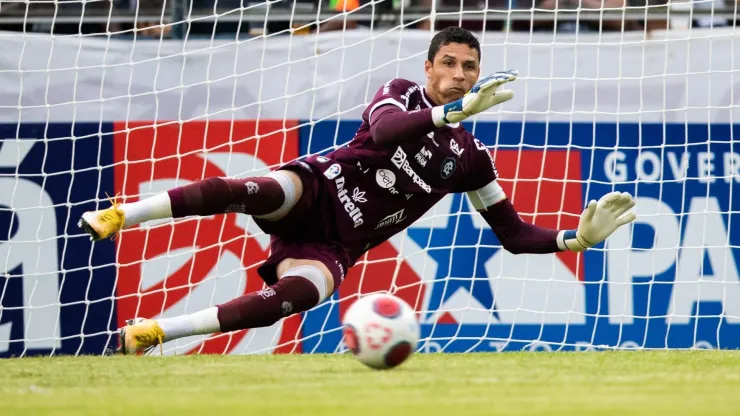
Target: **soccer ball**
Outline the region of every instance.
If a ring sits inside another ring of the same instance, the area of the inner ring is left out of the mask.
[[[360,298],[352,304],[345,314],[342,322],[345,344],[357,360],[374,369],[384,369],[396,367],[405,361],[415,351],[419,338],[419,325],[413,309],[405,302],[399,298],[389,294],[372,294]]]

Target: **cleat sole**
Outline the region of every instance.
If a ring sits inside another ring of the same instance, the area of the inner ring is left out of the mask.
[[[125,341],[125,328],[121,328],[119,331],[119,346],[117,350],[116,349],[116,353],[123,355],[128,355],[126,354]]]
[[[98,234],[83,217],[78,222],[78,227],[82,229],[88,234],[90,235],[90,241],[100,241],[101,239]]]

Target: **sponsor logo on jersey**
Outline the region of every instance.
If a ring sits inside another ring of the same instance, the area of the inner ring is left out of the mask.
[[[365,195],[365,191],[361,191],[358,187],[355,187],[352,194],[352,197],[351,197],[354,202],[362,203],[367,202],[367,199],[363,196]]]
[[[393,80],[389,80],[388,82],[384,84],[382,94],[384,95],[388,95],[390,92],[390,87]]]
[[[331,180],[332,180],[338,177],[341,173],[341,165],[335,163],[330,166],[324,173],[325,177],[326,177]]]
[[[441,168],[441,175],[442,179],[447,179],[455,172],[456,168],[456,160],[452,157],[447,156],[443,161]]]
[[[477,149],[487,151],[487,149],[486,145],[479,140],[478,139],[474,139],[474,143],[475,143]]]
[[[316,160],[321,163],[325,163],[330,161],[331,160],[323,156],[317,156]]]
[[[363,224],[363,215],[359,207],[352,202],[352,198],[348,194],[347,190],[344,186],[345,180],[343,176],[340,176],[335,179],[335,183],[337,187],[337,194],[340,202],[344,204],[344,208],[354,222],[354,228],[356,228]],[[364,194],[364,191],[359,191],[359,189],[355,188],[356,192]],[[361,198],[363,203],[366,199]]]
[[[407,109],[409,105],[409,103],[410,95],[417,91],[421,91],[421,87],[418,86],[420,85],[415,84],[408,88],[406,92],[402,97],[404,99],[406,106]]]
[[[460,148],[457,142],[453,139],[451,139],[450,142],[450,148],[454,154],[455,153],[457,156],[461,156],[464,151],[464,148]]]
[[[384,218],[377,224],[375,228],[376,230],[382,228],[395,224],[397,224],[405,220],[406,218],[404,215],[404,209],[402,209],[397,212],[390,215]]]
[[[376,181],[381,188],[387,189],[392,188],[396,181],[395,175],[392,171],[385,169],[380,169],[376,171]]]
[[[392,186],[396,183],[396,178],[395,174],[391,171],[387,169],[380,169],[376,171],[376,182],[381,188],[388,189],[391,194],[398,194],[399,192]]]
[[[396,151],[392,157],[392,163],[397,167],[405,171],[409,177],[411,177],[414,183],[423,189],[426,193],[431,193],[431,187],[411,168],[410,164],[407,159],[407,155],[399,145],[396,150]]]
[[[478,150],[485,151],[490,160],[492,167],[492,169],[496,177],[500,177],[498,172],[493,158],[490,152],[487,148],[486,145],[479,140],[474,138],[474,142]]]
[[[425,167],[428,161],[429,160],[430,160],[432,156],[432,152],[428,150],[427,150],[425,146],[423,146],[417,154],[416,153],[415,160],[423,167]]]

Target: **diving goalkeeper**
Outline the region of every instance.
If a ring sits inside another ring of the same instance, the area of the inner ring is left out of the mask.
[[[309,310],[331,295],[341,284],[349,267],[364,253],[406,228],[449,193],[467,193],[472,206],[480,213],[506,249],[512,253],[549,253],[567,250],[584,251],[608,238],[617,228],[634,220],[632,195],[615,191],[587,204],[576,230],[553,230],[523,222],[497,181],[497,170],[489,149],[459,124],[463,120],[511,99],[514,93],[501,88],[518,77],[516,70],[495,73],[480,79],[480,43],[470,32],[455,26],[437,33],[431,41],[425,66],[426,82],[424,87],[403,79],[392,79],[382,86],[364,112],[361,125],[350,143],[326,155],[291,162],[264,176],[239,179],[212,177],[132,203],[114,205],[104,210],[84,213],[78,224],[96,240],[110,237],[127,228],[149,220],[235,212],[252,216],[261,229],[271,236],[271,253],[258,271],[268,287],[205,310],[173,318],[155,319],[132,318],[120,331],[120,350],[126,354],[145,353],[158,345],[181,337],[269,326],[286,317]]]

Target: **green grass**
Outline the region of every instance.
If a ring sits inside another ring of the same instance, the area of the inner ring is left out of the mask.
[[[648,352],[528,353],[471,354],[417,354],[401,367],[390,371],[372,371],[345,355],[133,357],[67,357],[0,360],[0,415],[47,414],[100,415],[105,414],[193,414],[217,416],[224,414],[255,415],[366,415],[381,416],[404,415],[620,415],[740,415],[740,351],[661,351]]]

